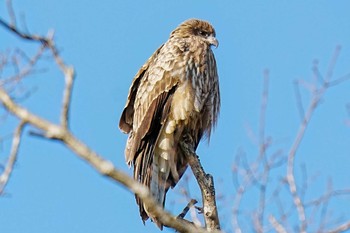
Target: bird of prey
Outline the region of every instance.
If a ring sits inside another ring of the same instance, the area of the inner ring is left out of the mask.
[[[174,187],[184,173],[188,165],[186,157],[180,146],[180,141],[189,140],[195,151],[202,137],[210,137],[211,131],[217,122],[220,106],[219,82],[216,63],[211,47],[218,46],[215,30],[209,22],[196,19],[188,19],[171,32],[169,39],[157,49],[136,74],[131,85],[125,107],[120,118],[119,127],[123,132],[129,134],[125,152],[125,158],[128,165],[134,167],[134,179],[147,186],[154,198],[160,205],[164,206],[166,192],[170,187]],[[161,229],[162,227],[155,217],[149,214],[141,199],[136,197],[143,223],[150,217]]]

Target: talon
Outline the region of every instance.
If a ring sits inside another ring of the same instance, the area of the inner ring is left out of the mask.
[[[196,210],[197,208],[198,214],[203,214],[204,212],[204,211],[203,207],[195,206],[194,206]]]

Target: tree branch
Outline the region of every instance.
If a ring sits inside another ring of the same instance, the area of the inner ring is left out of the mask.
[[[197,200],[193,199],[192,198],[183,210],[177,217],[183,219],[186,215],[192,206],[193,207],[197,202]]]
[[[45,37],[34,34],[29,34],[19,31],[15,24],[11,24],[11,25],[7,23],[2,19],[0,17],[0,25],[7,29],[11,31],[16,35],[25,40],[37,42],[39,42],[46,46],[49,42],[48,41]]]
[[[321,79],[321,77],[317,67],[317,62],[314,66],[313,70],[317,80],[314,81],[314,85],[312,85],[313,92],[312,93],[312,99],[300,125],[294,141],[290,149],[288,154],[287,169],[287,175],[286,177],[290,192],[292,196],[294,204],[297,210],[298,216],[300,223],[300,232],[305,233],[307,226],[307,221],[305,213],[305,208],[303,202],[300,197],[298,193],[294,175],[294,164],[296,153],[304,136],[310,120],[314,112],[325,93],[330,86],[329,84],[331,80],[335,64],[340,51],[340,47],[338,46],[335,51],[326,75],[325,79]],[[346,80],[348,80],[343,78],[335,80],[336,84]],[[321,80],[321,85],[319,88],[316,81]],[[302,102],[297,105],[302,106]],[[297,101],[300,101],[299,97]]]
[[[281,225],[273,215],[270,215],[269,217],[269,221],[276,231],[278,233],[287,233],[286,229]]]
[[[13,136],[12,145],[9,157],[8,156],[8,161],[5,167],[4,171],[0,176],[0,195],[2,195],[11,175],[17,158],[19,147],[20,145],[22,132],[25,125],[25,121],[21,121],[17,127],[15,131]]]
[[[219,230],[220,226],[216,203],[214,183],[213,178],[210,174],[206,174],[204,170],[201,165],[198,157],[192,148],[189,143],[181,142],[181,147],[183,151],[187,157],[193,173],[196,178],[200,188],[202,195],[203,206],[203,210],[206,227],[207,231],[212,231]]]
[[[0,101],[5,108],[14,115],[23,120],[24,123],[30,124],[44,132],[44,136],[50,139],[54,139],[63,142],[63,144],[73,151],[76,155],[87,162],[97,171],[101,174],[123,185],[141,198],[150,214],[156,216],[159,221],[166,226],[173,228],[180,232],[207,232],[207,231],[174,216],[169,213],[156,203],[147,188],[119,170],[115,169],[111,162],[104,159],[81,142],[65,128],[62,126],[51,123],[31,113],[22,107],[13,102],[13,101],[4,90],[0,88]],[[216,233],[220,231],[212,231]]]
[[[333,229],[328,231],[328,233],[339,233],[344,232],[350,229],[350,221],[347,222],[342,224]]]
[[[43,45],[42,51],[45,48],[49,48],[51,51],[55,61],[58,66],[64,75],[65,79],[65,87],[63,96],[62,105],[61,119],[60,119],[62,126],[66,128],[68,127],[68,123],[71,95],[72,91],[73,83],[75,76],[74,68],[66,65],[63,60],[59,54],[58,50],[55,45],[54,40],[54,31],[49,31],[46,37],[22,32],[17,28],[15,24],[7,24],[4,20],[0,19],[0,25],[11,31],[21,38],[27,40],[36,42],[40,41]],[[10,12],[14,22],[15,22],[14,14]],[[8,5],[12,5],[9,2]],[[41,55],[41,53],[38,54]]]
[[[61,116],[61,124],[64,128],[68,128],[69,127],[68,122],[69,124],[69,114],[71,99],[72,90],[73,86],[73,83],[75,75],[74,68],[72,67],[67,67],[64,69],[65,81],[65,87],[63,96],[63,100]]]
[[[259,199],[259,205],[257,211],[257,219],[255,228],[258,233],[263,233],[264,217],[265,212],[266,196],[267,183],[269,178],[270,167],[266,157],[266,151],[269,145],[267,141],[265,133],[266,123],[266,113],[268,101],[269,93],[269,71],[265,69],[264,75],[264,79],[263,90],[260,109],[259,133],[259,152],[258,161],[261,160],[263,164],[264,168],[263,169],[263,173],[261,179],[261,183],[259,188],[260,192]]]

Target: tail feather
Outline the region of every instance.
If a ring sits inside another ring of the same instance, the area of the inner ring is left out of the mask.
[[[158,204],[163,205],[164,204],[166,188],[167,188],[167,180],[169,176],[170,170],[169,161],[160,156],[159,157],[159,158],[154,159],[152,166],[152,173],[150,186],[150,190],[153,196],[157,202]]]

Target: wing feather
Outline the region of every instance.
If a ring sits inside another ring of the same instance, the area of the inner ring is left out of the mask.
[[[136,94],[141,81],[145,73],[148,69],[150,65],[151,64],[152,64],[158,55],[163,45],[161,45],[146,62],[140,69],[135,76],[130,87],[126,103],[119,122],[119,127],[124,133],[128,133],[131,131],[133,123],[134,105]]]
[[[142,141],[147,134],[154,134],[155,130],[159,132],[159,130],[152,126],[152,122],[157,122],[166,117],[164,114],[164,107],[169,94],[174,87],[176,87],[179,81],[179,76],[175,75],[171,72],[177,63],[176,56],[165,43],[147,62],[147,64],[142,67],[138,77],[134,78],[133,84],[130,90],[128,101],[121,118],[120,122],[120,127],[126,132],[130,132],[125,154],[126,160],[130,165],[134,161]],[[159,135],[152,135],[156,137]]]

